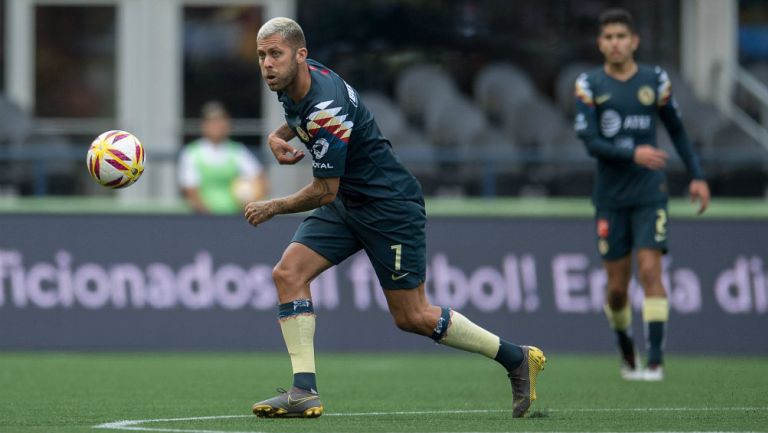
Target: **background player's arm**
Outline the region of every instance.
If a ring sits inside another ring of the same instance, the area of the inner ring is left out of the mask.
[[[597,111],[594,105],[592,91],[585,73],[576,80],[576,106],[577,110],[575,122],[575,130],[584,143],[590,155],[599,159],[619,161],[633,161],[637,164],[653,170],[662,169],[666,164],[667,153],[649,145],[638,145],[634,149],[617,147],[611,142],[600,136],[598,129],[598,120]]]
[[[699,201],[700,205],[697,213],[702,214],[708,206],[710,195],[709,189],[704,177],[698,158],[692,147],[673,98],[671,84],[666,73],[661,71],[659,77],[658,113],[668,132],[676,150],[683,161],[692,179],[689,186],[690,201]]]
[[[301,160],[305,156],[304,152],[293,147],[288,142],[296,136],[292,129],[285,123],[268,135],[268,144],[272,152],[279,164],[288,165],[294,164]]]
[[[683,161],[692,179],[703,180],[704,176],[697,157],[693,150],[678,111],[672,101],[671,86],[669,90],[659,95],[658,110],[659,116],[668,132],[676,150]]]
[[[598,129],[598,118],[596,108],[594,104],[592,92],[586,74],[582,74],[577,80],[575,85],[576,101],[576,109],[575,130],[584,143],[590,155],[596,158],[609,160],[628,161],[633,161],[633,149],[616,147],[611,142],[600,136]]]
[[[295,193],[285,197],[264,201],[260,201],[249,203],[245,209],[245,216],[249,223],[255,226],[270,219],[276,215],[302,212],[311,210],[332,202],[335,198],[338,192],[340,177],[335,177],[321,178],[315,177],[311,183]]]

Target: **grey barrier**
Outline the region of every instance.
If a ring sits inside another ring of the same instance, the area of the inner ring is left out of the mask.
[[[301,219],[281,216],[255,229],[238,217],[0,214],[0,349],[127,349],[280,350],[284,348],[276,315],[276,295],[270,273]],[[435,217],[428,221],[428,295],[433,303],[457,309],[477,323],[511,341],[558,351],[612,351],[614,340],[602,314],[604,275],[595,247],[593,222],[588,219],[527,219]],[[673,352],[768,354],[768,287],[764,263],[768,250],[763,238],[768,222],[755,220],[673,220],[670,225],[671,252],[665,258],[664,279],[672,306],[667,345]],[[318,351],[385,350],[434,350],[431,340],[401,332],[394,326],[366,255],[358,254],[320,276],[311,286],[318,319],[316,341]],[[643,335],[639,312],[643,293],[634,281],[631,291],[636,335]]]

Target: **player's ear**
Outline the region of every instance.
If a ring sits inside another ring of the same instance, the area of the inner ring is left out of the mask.
[[[640,40],[639,41],[639,37],[635,32],[631,33],[631,47],[634,52],[637,48],[638,48]]]
[[[302,63],[307,59],[308,51],[305,47],[302,47],[297,49],[295,54],[296,58],[297,63]]]

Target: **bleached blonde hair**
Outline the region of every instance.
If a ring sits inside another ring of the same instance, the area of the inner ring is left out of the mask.
[[[303,31],[300,25],[295,21],[289,18],[283,17],[277,17],[269,20],[262,25],[257,35],[257,40],[259,41],[276,34],[280,35],[292,48],[296,49],[305,47],[306,43]]]

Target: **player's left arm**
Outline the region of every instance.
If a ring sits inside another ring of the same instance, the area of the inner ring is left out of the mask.
[[[672,93],[672,88],[670,80],[666,72],[658,68],[658,92],[657,107],[659,116],[668,132],[677,152],[683,161],[689,174],[692,179],[689,185],[690,198],[692,202],[699,201],[699,215],[707,209],[710,198],[710,192],[702,171],[698,157],[694,151],[684,127]]]
[[[245,208],[245,216],[249,223],[255,226],[270,219],[276,215],[303,212],[311,210],[332,202],[336,197],[339,187],[340,177],[335,177],[319,178],[315,177],[311,183],[295,193],[288,196],[265,201],[259,201],[248,203]]]
[[[284,124],[279,127],[268,135],[267,142],[269,147],[279,164],[284,165],[292,165],[300,161],[304,156],[304,152],[293,147],[288,142],[296,136],[295,134],[285,122]]]

